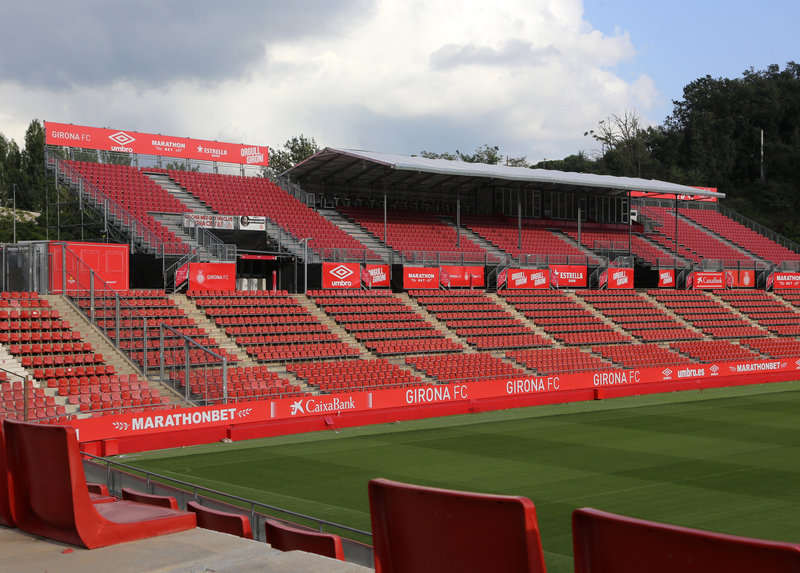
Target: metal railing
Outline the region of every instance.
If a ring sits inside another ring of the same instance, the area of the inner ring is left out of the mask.
[[[114,288],[99,276],[66,245],[62,243],[62,278],[62,291],[68,301],[85,316],[110,343],[131,360],[145,377],[152,370],[158,371],[164,380],[163,368],[174,368],[188,370],[203,367],[209,363],[225,363],[225,357],[176,329],[164,324],[157,316],[149,316],[141,312],[141,307],[132,304]],[[190,349],[203,352],[211,357],[208,361],[192,359]],[[165,328],[169,331],[171,344],[166,343]],[[223,384],[227,386],[227,370],[223,371]],[[172,360],[167,365],[167,356]]]
[[[369,544],[372,538],[371,532],[362,530],[234,495],[155,473],[122,463],[84,453],[84,471],[88,481],[105,483],[112,494],[120,496],[122,488],[129,487],[153,495],[168,495],[176,498],[180,507],[185,508],[187,501],[200,501],[205,506],[222,511],[233,512],[249,517],[254,539],[265,543],[265,519],[275,519],[311,530],[338,534],[342,537],[343,547],[347,561],[370,567],[374,566],[372,548]]]
[[[771,230],[763,225],[744,216],[739,213],[721,205],[718,205],[718,212],[727,217],[748,228],[774,242],[796,253],[800,253],[800,244]]]

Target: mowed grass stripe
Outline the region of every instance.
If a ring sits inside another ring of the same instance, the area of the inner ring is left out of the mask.
[[[383,477],[441,487],[528,496],[536,505],[550,572],[572,571],[570,516],[575,507],[589,506],[639,517],[743,535],[800,542],[798,486],[800,476],[800,383],[776,384],[542,407],[285,437],[230,444],[219,444],[126,456],[125,463],[248,498],[363,529],[370,529],[366,485],[370,478]]]

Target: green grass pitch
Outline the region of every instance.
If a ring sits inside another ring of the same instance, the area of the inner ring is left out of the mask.
[[[249,441],[232,444],[219,444],[125,456],[119,461],[168,476],[369,531],[370,527],[366,481],[377,476],[432,486],[529,497],[536,506],[549,572],[572,571],[571,511],[584,505],[637,517],[741,535],[800,543],[800,382],[763,385],[538,407]]]

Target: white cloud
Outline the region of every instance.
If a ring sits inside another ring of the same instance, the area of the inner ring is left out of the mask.
[[[401,2],[381,0],[360,15],[318,34],[264,36],[265,51],[240,74],[210,73],[211,82],[180,74],[181,80],[157,84],[128,80],[123,71],[113,83],[56,91],[44,87],[23,90],[7,78],[0,85],[0,97],[12,119],[1,116],[3,133],[18,139],[33,116],[51,120],[195,137],[276,145],[302,132],[324,145],[367,148],[395,152],[470,150],[489,142],[511,155],[528,155],[530,160],[568,155],[589,145],[581,135],[610,114],[634,108],[644,116],[659,98],[652,80],[644,75],[629,82],[615,74],[615,65],[634,58],[635,50],[626,34],[602,35],[583,20],[583,4],[577,0],[510,0],[494,3],[466,1],[457,3],[438,0]],[[140,77],[143,66],[138,66],[134,77]]]

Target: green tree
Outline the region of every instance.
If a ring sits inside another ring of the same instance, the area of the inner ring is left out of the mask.
[[[318,152],[319,148],[314,138],[306,138],[303,133],[286,141],[282,148],[270,148],[269,159],[269,165],[264,171],[268,170],[276,174],[282,173]]]

